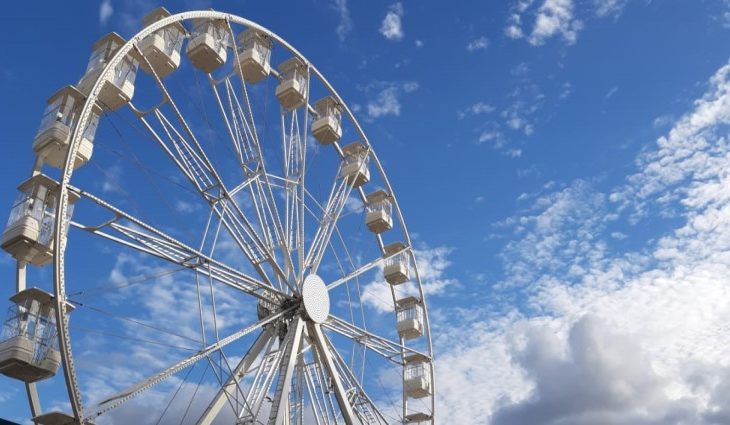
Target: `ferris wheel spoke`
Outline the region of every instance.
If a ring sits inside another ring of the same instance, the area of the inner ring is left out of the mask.
[[[272,188],[267,175],[266,166],[250,106],[245,80],[241,77],[242,91],[247,104],[244,109],[228,76],[223,81],[227,101],[225,106],[217,87],[220,82],[211,79],[211,84],[222,116],[237,154],[239,164],[247,181],[253,180],[253,184],[247,186],[257,217],[262,234],[272,251],[279,245],[285,262],[286,274],[289,275],[293,269],[293,264],[289,244],[286,237]]]
[[[355,425],[359,423],[356,418],[339,374],[330,350],[329,344],[324,335],[318,323],[308,323],[309,334],[313,338],[316,351],[320,360],[323,364],[331,381],[340,410],[346,425]]]
[[[272,334],[270,330],[264,330],[259,336],[229,376],[216,395],[210,403],[196,424],[201,425],[209,425],[213,422],[227,402],[236,410],[238,397],[240,395],[245,403],[245,394],[241,386],[241,381],[245,375],[249,372],[254,362],[271,340]]]
[[[181,170],[192,182],[202,197],[213,206],[225,200],[229,208],[223,208],[223,212],[229,209],[236,215],[236,221],[242,225],[236,232],[247,237],[245,243],[239,246],[262,278],[270,284],[272,283],[261,266],[262,261],[268,262],[275,273],[286,282],[286,277],[276,261],[276,257],[257,232],[223,182],[219,174],[215,168],[161,79],[153,70],[152,74],[166,104],[170,106],[178,122],[183,128],[183,132],[177,131],[170,120],[165,117],[159,106],[154,108],[154,114],[158,119],[168,137],[168,142],[172,147],[165,143],[154,130],[145,117],[146,113],[134,108],[135,114],[141,121],[157,142]],[[151,69],[150,64],[135,45],[137,52]],[[229,231],[234,230],[226,226]]]
[[[299,227],[299,235],[298,254],[300,259],[304,257],[305,253],[304,243],[305,239],[305,194],[306,186],[305,186],[307,150],[307,138],[309,126],[309,109],[310,81],[311,77],[310,72],[310,66],[307,62],[306,81],[306,93],[303,110],[304,122],[298,139],[301,147],[300,154],[299,181],[298,187],[299,187],[298,195],[299,201],[299,216],[300,220]],[[305,263],[300,261],[300,279],[303,279]]]
[[[353,372],[328,338],[326,334],[322,334],[332,349],[333,358],[340,372],[344,382],[347,382],[350,389],[349,400],[353,406],[356,415],[360,418],[363,423],[370,424],[374,423],[381,424],[389,424],[383,414],[365,391],[362,385]]]
[[[286,347],[279,343],[279,338],[273,336],[264,355],[256,368],[256,372],[252,379],[245,401],[245,405],[238,415],[239,422],[247,423],[254,423],[258,417],[263,403],[265,399],[273,400],[267,394],[274,380],[275,375],[279,372],[283,360]],[[283,324],[279,323],[274,330],[274,335],[278,335],[279,330]],[[284,340],[294,331],[290,328]],[[274,345],[277,341],[278,346]]]
[[[331,291],[339,286],[359,277],[360,276],[377,267],[384,262],[389,258],[393,256],[398,255],[404,251],[399,251],[399,252],[390,256],[386,257],[381,257],[374,260],[361,266],[353,271],[335,280],[327,285],[327,289]]]
[[[418,354],[430,358],[429,356],[399,343],[377,335],[373,333],[360,328],[331,314],[323,326],[358,343],[379,354],[385,358],[397,364],[403,364],[399,359],[404,353],[413,354]]]
[[[192,365],[205,358],[214,352],[220,350],[227,345],[262,327],[267,324],[292,311],[294,308],[291,308],[269,316],[247,327],[242,329],[215,343],[208,346],[189,357],[182,360],[162,371],[126,388],[103,400],[86,410],[84,421],[89,420],[99,416],[119,406],[182,370]]]
[[[265,293],[278,298],[287,295],[238,270],[210,257],[170,236],[164,232],[148,224],[90,193],[71,186],[73,191],[113,214],[113,218],[99,225],[86,225],[75,222],[70,223],[75,227],[146,254],[165,260],[190,269],[196,269],[216,280],[258,298],[263,298]]]
[[[288,111],[282,109],[281,118],[281,137],[283,157],[283,176],[285,195],[285,224],[286,234],[292,237],[288,244],[292,249],[296,249],[299,266],[298,270],[300,280],[305,267],[304,236],[304,195],[305,189],[304,182],[306,159],[306,134],[308,115],[308,107],[299,107]],[[303,115],[304,125],[300,125],[300,109],[304,109]],[[308,89],[307,96],[304,104],[307,105],[308,97]]]
[[[288,422],[289,414],[289,401],[295,367],[298,361],[304,326],[304,320],[296,316],[289,325],[290,329],[286,338],[278,376],[278,380],[274,394],[268,423],[271,425],[281,425]]]
[[[234,112],[233,103],[235,102],[242,126],[243,134],[248,137],[249,146],[253,159],[257,162],[258,170],[261,174],[259,190],[259,199],[263,206],[264,213],[268,212],[272,222],[278,243],[282,251],[288,275],[296,276],[291,253],[292,245],[287,237],[288,233],[283,225],[266,168],[266,163],[258,133],[256,124],[242,67],[234,66],[237,72],[241,86],[241,92],[245,101],[245,110],[241,105],[229,79],[226,77],[227,90],[230,108],[232,113]],[[239,51],[235,35],[229,21],[227,27],[236,64],[240,64]],[[252,190],[252,199],[257,200]],[[221,113],[225,110],[221,106]]]
[[[329,420],[330,416],[327,408],[326,401],[322,399],[323,395],[317,392],[317,382],[313,376],[312,367],[316,365],[315,363],[309,363],[304,365],[303,372],[304,380],[310,401],[310,406],[312,410],[315,421],[317,425],[329,425],[330,421]]]
[[[348,184],[346,179],[338,179],[334,183],[328,200],[324,207],[324,210],[319,221],[319,225],[314,237],[307,256],[306,267],[309,268],[311,273],[316,273],[328,245],[337,222],[351,192],[352,186]]]
[[[276,272],[278,268],[272,254],[261,240],[259,236],[236,202],[234,197],[225,187],[195,139],[191,142],[176,129],[162,111],[156,109],[153,114],[158,120],[164,131],[166,142],[142,114],[136,114],[157,143],[192,184],[196,190],[224,222],[227,230],[237,245],[267,284],[272,285],[271,281],[261,266],[262,262],[267,261],[271,263]]]

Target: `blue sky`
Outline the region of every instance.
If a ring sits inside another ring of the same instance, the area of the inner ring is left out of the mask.
[[[317,65],[354,111],[379,156],[396,193],[423,266],[437,359],[437,409],[442,423],[537,424],[709,424],[730,422],[726,389],[730,382],[727,344],[730,309],[722,301],[728,296],[727,277],[730,266],[730,213],[727,170],[730,160],[727,132],[730,119],[730,3],[724,0],[681,2],[638,0],[522,0],[499,2],[359,2],[340,0],[289,2],[213,2],[191,1],[164,3],[173,12],[211,7],[252,19],[279,34]],[[5,130],[5,165],[0,172],[0,197],[9,209],[18,183],[27,177],[32,165],[31,143],[47,98],[61,85],[79,80],[94,40],[112,29],[129,38],[154,1],[112,2],[69,7],[59,1],[31,14],[23,4],[5,5],[0,80],[5,100],[0,106],[0,123]],[[94,154],[102,166],[86,176],[91,185],[113,197],[139,181],[115,163],[112,150],[100,148]],[[158,270],[158,264],[134,265],[136,259],[114,252],[88,268],[88,279],[120,279]],[[0,380],[0,414],[11,419],[27,416],[23,389],[3,376]],[[388,311],[379,304],[376,276],[364,285],[366,305],[385,322]],[[0,299],[11,296],[14,265],[7,255],[0,263],[7,285],[0,286]],[[48,383],[49,404],[62,406],[59,394]],[[89,373],[87,388],[109,389]],[[177,326],[171,316],[157,317],[147,311],[145,317]],[[32,276],[48,284],[50,268]],[[171,291],[175,282],[162,280],[158,290]],[[81,238],[78,246],[96,247],[94,240]],[[97,353],[114,351],[100,342]],[[194,212],[176,203],[179,214]],[[240,307],[231,299],[231,312]]]

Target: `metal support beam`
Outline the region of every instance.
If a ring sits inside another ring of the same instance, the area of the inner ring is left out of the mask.
[[[31,417],[35,417],[41,414],[42,411],[38,394],[35,383],[26,383],[25,385],[30,407],[31,413]]]
[[[268,425],[282,425],[289,422],[289,396],[294,369],[297,361],[304,325],[303,319],[297,316],[295,316],[290,325],[290,334],[289,334],[285,353],[280,366],[278,381],[269,419]]]
[[[337,400],[346,425],[359,425],[360,423],[356,418],[348,399],[344,388],[335,364],[330,352],[328,344],[322,332],[320,325],[316,323],[308,323],[310,333],[313,337],[318,354],[327,370],[329,378],[331,378]]]
[[[249,350],[230,375],[225,383],[218,392],[198,421],[197,425],[211,425],[227,401],[235,397],[235,393],[238,389],[238,382],[248,371],[254,361],[269,342],[272,336],[270,331],[265,330],[259,336]]]

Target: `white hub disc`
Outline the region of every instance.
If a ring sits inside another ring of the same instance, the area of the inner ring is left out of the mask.
[[[302,290],[302,301],[308,317],[313,321],[317,323],[321,323],[325,322],[329,315],[330,303],[328,291],[326,285],[320,277],[314,274],[309,274],[304,280]]]

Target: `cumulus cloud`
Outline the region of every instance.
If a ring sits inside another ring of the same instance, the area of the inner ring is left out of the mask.
[[[576,41],[578,32],[582,29],[582,22],[574,16],[574,5],[572,0],[546,0],[539,9],[536,17],[534,27],[527,41],[534,45],[540,45],[544,43],[546,39],[556,35],[561,35],[568,44],[572,44]]]
[[[399,116],[401,112],[401,103],[400,99],[402,95],[415,92],[419,87],[418,83],[414,81],[408,81],[403,83],[383,82],[375,82],[365,87],[364,91],[371,97],[365,106],[368,118],[372,120],[378,118],[389,115]]]
[[[460,311],[435,311],[434,317],[438,362],[437,381],[444,394],[439,396],[439,412],[457,423],[478,423],[488,417],[496,425],[524,423],[559,425],[594,423],[622,425],[645,424],[680,424],[707,425],[727,422],[730,348],[725,342],[730,335],[730,309],[723,300],[730,296],[727,279],[730,269],[730,179],[726,171],[730,164],[730,143],[726,140],[730,124],[730,64],[721,67],[709,80],[705,94],[650,148],[641,153],[636,160],[637,171],[628,175],[625,184],[600,191],[601,181],[587,179],[546,187],[550,192],[534,197],[531,206],[496,225],[496,232],[503,232],[506,242],[500,256],[504,274],[493,288],[486,305]],[[633,231],[631,226],[647,226],[649,216],[656,236]],[[677,211],[671,222],[661,222],[660,212],[669,209]],[[635,250],[616,249],[627,233]],[[486,385],[467,385],[474,380],[490,383]]]
[[[548,326],[532,325],[525,332],[524,346],[512,352],[512,357],[534,383],[534,388],[525,399],[515,403],[508,403],[493,414],[491,425],[541,424],[550,425],[614,424],[618,425],[688,423],[696,423],[697,415],[693,413],[693,403],[688,400],[670,400],[665,391],[666,383],[653,369],[650,361],[637,342],[629,338],[613,333],[607,325],[595,317],[586,316],[572,326],[564,343]]]
[[[512,4],[504,30],[505,35],[512,39],[525,39],[531,44],[536,46],[544,44],[549,38],[560,37],[569,45],[576,43],[579,32],[584,28],[585,20],[613,17],[618,18],[621,14],[628,0],[592,0],[588,2],[577,2],[573,0],[543,0],[537,3],[533,0],[517,0]]]
[[[386,39],[394,41],[401,41],[404,37],[404,32],[402,26],[402,18],[404,13],[403,4],[399,2],[392,5],[389,9],[381,24],[379,31]]]

